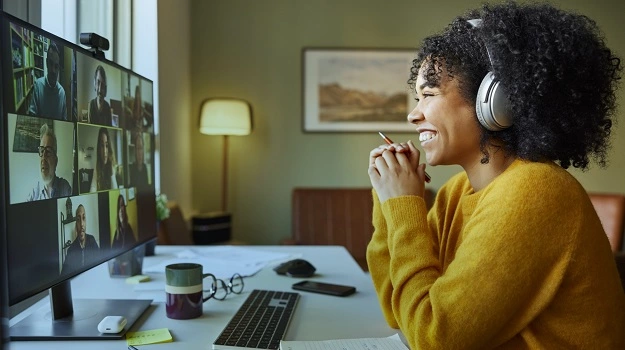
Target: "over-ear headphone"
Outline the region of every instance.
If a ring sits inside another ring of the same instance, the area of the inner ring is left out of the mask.
[[[500,131],[509,127],[513,124],[512,115],[508,103],[507,92],[500,82],[490,70],[483,79],[478,90],[476,101],[476,113],[480,124],[490,131]],[[479,27],[482,23],[481,19],[467,20],[475,28]],[[492,67],[492,61],[488,47],[486,47],[490,62]]]

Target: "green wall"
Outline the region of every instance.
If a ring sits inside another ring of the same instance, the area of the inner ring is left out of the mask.
[[[301,48],[310,46],[323,47],[416,48],[422,38],[443,28],[453,17],[482,2],[460,0],[446,1],[355,0],[194,0],[191,4],[191,150],[192,206],[198,212],[216,211],[220,209],[222,139],[218,136],[201,135],[197,130],[200,102],[206,98],[224,96],[244,98],[252,104],[254,112],[254,131],[250,136],[229,137],[229,209],[233,214],[233,237],[253,244],[276,244],[291,233],[291,192],[294,187],[370,187],[367,172],[368,152],[382,141],[376,133],[303,133],[301,117]],[[625,12],[625,1],[616,6],[614,0],[576,1],[557,1],[564,8],[575,9],[595,19],[604,31],[609,45],[625,58],[625,28],[622,17]],[[625,132],[622,127],[615,130],[610,165],[605,171],[595,167],[584,173],[573,171],[588,190],[625,193],[625,158],[621,150],[625,149]],[[427,170],[433,177],[432,187],[438,189],[451,175],[461,171],[459,167],[431,167]],[[619,100],[622,107],[619,116],[622,125],[625,118],[625,96],[622,89]],[[394,140],[418,139],[416,134],[391,134]]]

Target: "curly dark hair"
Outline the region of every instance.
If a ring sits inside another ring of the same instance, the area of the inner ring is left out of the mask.
[[[620,60],[606,45],[603,36],[595,22],[586,16],[561,10],[547,3],[520,4],[513,2],[485,6],[458,17],[442,32],[425,39],[413,63],[408,83],[413,91],[419,70],[423,64],[423,78],[430,86],[439,86],[442,78],[440,67],[446,68],[448,79],[458,79],[461,94],[474,105],[480,82],[490,69],[506,89],[514,125],[501,131],[490,131],[483,127],[480,147],[484,156],[481,162],[488,163],[490,146],[501,147],[506,154],[532,161],[554,161],[564,168],[573,167],[587,170],[591,157],[602,167],[606,166],[606,161],[616,104],[616,91],[622,68]],[[481,26],[475,28],[466,20],[482,18]]]

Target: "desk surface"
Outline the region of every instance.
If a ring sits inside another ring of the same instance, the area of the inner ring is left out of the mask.
[[[296,254],[300,254],[317,268],[317,275],[307,279],[323,282],[354,285],[358,293],[344,298],[303,292],[284,340],[318,340],[371,337],[386,337],[398,332],[387,325],[382,315],[370,277],[364,273],[344,247],[336,246],[254,246],[249,248]],[[262,289],[292,291],[291,284],[304,279],[279,276],[268,266],[252,277],[245,278],[245,290],[241,295],[228,297],[225,301],[210,300],[204,304],[204,312],[201,317],[190,320],[175,320],[165,317],[165,304],[155,301],[129,331],[136,331],[169,328],[175,342],[150,345],[150,349],[212,349],[213,342],[252,289]],[[109,277],[106,263],[72,279],[72,298],[96,298],[139,299],[145,297],[122,279]],[[10,343],[10,350],[33,349],[62,349],[66,350],[103,349],[127,349],[125,340],[105,340],[101,341],[16,341]],[[189,247],[202,252],[210,251],[211,246],[157,246],[155,256],[145,258],[144,267],[160,263],[174,257],[173,253]],[[41,307],[49,307],[49,301],[45,298],[10,321],[11,325]],[[148,274],[155,280],[164,280],[164,274]]]

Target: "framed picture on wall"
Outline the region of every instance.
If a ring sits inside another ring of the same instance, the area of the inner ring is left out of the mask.
[[[13,152],[22,152],[37,153],[40,142],[40,131],[43,124],[47,121],[50,127],[53,128],[52,121],[41,118],[21,115],[17,115],[17,117],[13,142]]]
[[[416,54],[416,49],[325,48],[316,48],[308,47],[302,49],[302,68],[303,132],[412,132],[415,128],[407,122],[407,115],[415,107],[414,93],[410,91],[408,84],[412,62]]]

